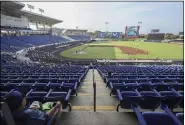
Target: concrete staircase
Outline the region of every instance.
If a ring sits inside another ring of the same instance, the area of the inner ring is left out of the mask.
[[[105,125],[103,124],[112,125],[138,125],[138,122],[136,117],[134,113],[132,112],[116,112],[116,107],[117,101],[118,101],[116,97],[108,95],[110,94],[110,89],[106,88],[106,86],[97,70],[94,70],[96,84],[97,86],[96,92],[97,92],[96,104],[97,108],[96,107],[96,112],[93,111],[93,103],[94,105],[93,98],[93,71],[91,68],[86,75],[81,85],[78,89],[78,96],[72,96],[71,99],[72,110],[71,112],[65,111],[63,111],[58,123],[55,124],[58,125]]]

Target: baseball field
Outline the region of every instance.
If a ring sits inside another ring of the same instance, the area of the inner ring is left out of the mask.
[[[70,49],[62,52],[60,54],[61,56],[69,58],[82,59],[163,59],[178,60],[182,60],[183,58],[183,44],[165,43],[150,42],[146,42],[120,41],[102,41],[98,42],[96,42],[88,44],[84,44]]]

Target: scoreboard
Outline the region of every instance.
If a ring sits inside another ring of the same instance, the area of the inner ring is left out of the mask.
[[[98,37],[99,38],[122,38],[123,33],[121,32],[99,32]]]
[[[139,32],[140,26],[126,26],[125,31],[125,38],[138,38],[139,36]]]

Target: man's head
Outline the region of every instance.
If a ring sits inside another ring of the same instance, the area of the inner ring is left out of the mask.
[[[23,103],[26,103],[24,101],[24,97],[23,96],[20,92],[16,91],[11,92],[6,98],[5,101],[8,105],[11,111],[13,111],[22,107]]]

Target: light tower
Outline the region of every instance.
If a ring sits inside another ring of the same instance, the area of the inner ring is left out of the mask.
[[[33,8],[34,10],[34,6],[33,6],[29,4],[27,4],[27,5],[30,10],[30,13]]]
[[[140,25],[142,24],[142,21],[140,21],[139,20],[138,25],[140,29]]]
[[[41,16],[43,12],[44,14],[44,10],[39,8],[38,7],[40,14],[41,12]]]
[[[107,31],[107,26],[109,23],[110,22],[105,22],[106,28],[106,33]]]

